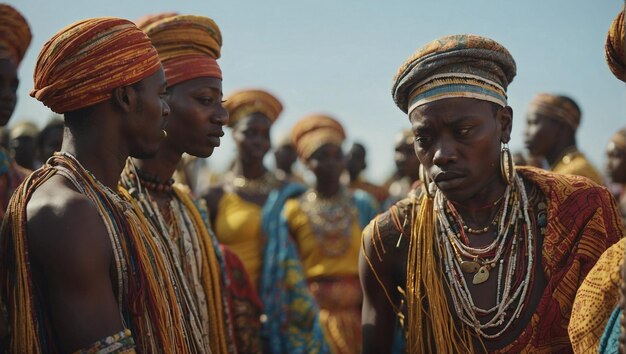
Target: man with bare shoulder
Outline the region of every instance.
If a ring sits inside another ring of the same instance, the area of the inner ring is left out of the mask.
[[[117,18],[94,18],[77,22],[63,29],[45,44],[38,58],[34,74],[34,89],[30,94],[55,112],[64,115],[65,129],[62,150],[20,185],[10,202],[1,235],[0,275],[2,304],[6,311],[9,326],[8,351],[16,353],[31,352],[117,352],[176,353],[197,352],[197,346],[189,333],[195,330],[188,322],[188,306],[178,298],[181,286],[172,275],[174,269],[149,225],[139,218],[136,211],[115,192],[121,172],[128,156],[140,158],[154,156],[164,135],[164,118],[170,110],[162,98],[166,89],[164,73],[156,51],[147,36],[130,21]]]
[[[390,353],[393,346],[396,317],[403,326],[408,353],[572,353],[572,347],[567,330],[577,288],[603,252],[625,235],[616,204],[607,189],[583,178],[553,173],[531,167],[514,167],[509,147],[514,110],[508,105],[506,90],[516,74],[515,61],[507,49],[492,39],[468,34],[441,37],[422,47],[400,67],[392,89],[394,101],[408,116],[414,137],[414,150],[421,164],[423,186],[376,217],[364,231],[360,273],[364,296],[362,317],[363,331],[363,353]]]

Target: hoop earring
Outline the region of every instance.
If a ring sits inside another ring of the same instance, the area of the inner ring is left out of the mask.
[[[513,183],[515,170],[513,160],[507,143],[503,143],[501,150],[500,163],[501,171],[501,175],[503,179],[507,185],[511,185]]]
[[[422,164],[420,164],[419,171],[419,177],[423,184],[423,188],[428,198],[434,198],[435,194],[431,190],[430,185],[432,181],[431,180]]]
[[[162,131],[163,135],[163,139],[167,138],[168,135],[166,130],[163,129]]]

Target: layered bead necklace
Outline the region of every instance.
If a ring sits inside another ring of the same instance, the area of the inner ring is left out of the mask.
[[[483,338],[496,339],[506,332],[519,317],[530,296],[535,268],[535,255],[536,241],[529,213],[529,201],[521,178],[516,176],[514,182],[505,190],[504,203],[495,218],[496,236],[493,242],[483,247],[470,247],[466,233],[468,229],[452,204],[438,190],[435,199],[435,210],[438,228],[437,237],[444,268],[455,310],[462,322],[471,327]],[[472,284],[477,285],[486,282],[493,270],[497,270],[496,304],[491,308],[481,308],[476,306],[463,273],[474,274]],[[486,233],[493,224],[490,223],[486,228],[475,230],[471,233]],[[481,322],[481,318],[492,316],[491,319]]]
[[[229,173],[224,180],[230,180],[230,184],[235,191],[249,194],[258,195],[269,194],[270,192],[278,187],[280,182],[276,176],[269,171],[266,171],[261,177],[253,179],[247,178],[241,175],[236,175],[233,173]]]
[[[342,256],[350,246],[353,222],[358,216],[350,195],[348,191],[344,189],[340,190],[337,195],[329,198],[324,198],[318,194],[315,190],[310,189],[300,197],[301,208],[307,215],[314,235],[318,244],[325,256],[332,257]]]

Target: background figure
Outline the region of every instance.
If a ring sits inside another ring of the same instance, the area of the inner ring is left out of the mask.
[[[346,157],[346,171],[348,172],[349,182],[349,189],[360,189],[372,195],[377,201],[380,206],[388,196],[388,193],[385,187],[373,184],[366,180],[362,174],[367,167],[366,158],[366,149],[363,144],[356,142],[350,147]]]
[[[17,164],[27,169],[32,170],[39,167],[37,143],[39,134],[39,130],[36,124],[29,121],[23,121],[18,123],[11,129],[10,136],[10,146],[12,155]]]
[[[614,188],[613,187],[614,194],[620,206],[621,211],[624,221],[625,226],[626,224],[626,128],[623,128],[614,134],[608,144],[606,153],[607,157],[606,172],[608,177]]]
[[[297,153],[291,139],[290,135],[286,134],[277,141],[274,147],[274,155],[276,168],[275,173],[277,178],[282,181],[302,183],[305,183],[301,176],[294,174],[293,170],[293,166],[296,162],[298,157]]]
[[[18,69],[31,41],[30,27],[24,17],[14,8],[6,4],[0,4],[0,127],[5,127],[13,114],[17,101],[17,91],[19,84]],[[0,218],[4,217],[5,209],[14,190],[31,171],[18,165],[12,158],[9,150],[0,149]]]
[[[46,162],[48,158],[52,156],[54,152],[60,151],[63,142],[64,126],[63,120],[58,117],[53,117],[44,127],[39,134],[38,141],[38,150],[39,160],[42,164]]]
[[[297,245],[309,287],[320,308],[320,321],[326,337],[334,354],[356,354],[361,352],[361,328],[360,317],[362,298],[358,277],[358,257],[362,230],[376,213],[376,203],[369,194],[360,190],[350,191],[341,185],[340,178],[345,166],[345,161],[341,146],[345,138],[345,132],[340,123],[334,119],[324,115],[310,115],[297,122],[292,131],[292,139],[302,161],[313,173],[316,178],[315,185],[298,197],[287,201],[284,208],[287,226]]]
[[[285,185],[262,163],[271,146],[270,137],[271,127],[282,111],[282,105],[276,97],[263,90],[240,90],[226,97],[224,106],[229,111],[229,124],[237,149],[237,155],[230,171],[224,179],[224,183],[214,187],[204,196],[218,241],[231,249],[242,261],[254,287],[260,297],[267,320],[263,323],[262,332],[271,353],[325,353],[326,345],[321,332],[317,307],[306,285],[299,258],[291,239],[286,233],[279,234],[275,229],[282,221],[281,211],[284,201],[292,190],[302,188],[295,184]]]
[[[525,144],[531,155],[536,157],[543,156],[547,161],[552,171],[557,173],[583,176],[589,178],[595,182],[602,185],[604,182],[600,174],[579,150],[576,144],[576,132],[580,124],[581,116],[580,109],[574,100],[566,96],[546,93],[540,93],[531,101],[526,118],[526,132]]]
[[[415,153],[414,144],[415,139],[411,129],[405,129],[397,135],[394,144],[395,151],[394,155],[394,159],[396,167],[396,171],[394,174],[394,179],[390,180],[388,189],[389,195],[383,206],[383,211],[396,202],[406,197],[410,191],[420,186],[419,177],[419,171],[420,163]]]

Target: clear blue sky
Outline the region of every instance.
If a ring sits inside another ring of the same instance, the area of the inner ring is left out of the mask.
[[[626,124],[626,100],[624,84],[613,77],[605,64],[604,43],[608,27],[621,8],[623,2],[578,0],[563,1],[527,0],[519,1],[473,0],[407,1],[333,0],[201,1],[129,0],[89,1],[9,0],[11,4],[24,14],[31,26],[34,38],[20,69],[19,101],[11,123],[28,118],[43,126],[52,114],[43,105],[28,96],[32,86],[32,72],[37,55],[45,42],[62,27],[80,19],[99,16],[116,16],[134,20],[146,14],[170,11],[203,15],[213,18],[221,28],[224,37],[223,56],[219,61],[224,73],[224,93],[246,87],[261,87],[273,93],[284,103],[285,109],[271,133],[276,137],[290,129],[299,118],[311,112],[325,112],[339,119],[346,127],[349,142],[359,140],[368,146],[369,177],[377,182],[383,180],[393,169],[393,138],[398,131],[409,126],[408,119],[393,103],[390,93],[392,78],[400,64],[416,49],[431,40],[447,34],[472,33],[493,38],[508,48],[517,62],[518,74],[509,88],[509,103],[514,109],[513,137],[510,145],[514,151],[522,149],[524,121],[527,106],[535,93],[545,91],[571,95],[583,110],[582,124],[578,133],[579,146],[599,168],[603,168],[605,146],[611,134]],[[228,134],[209,161],[212,166],[222,170],[234,155],[234,147]]]

